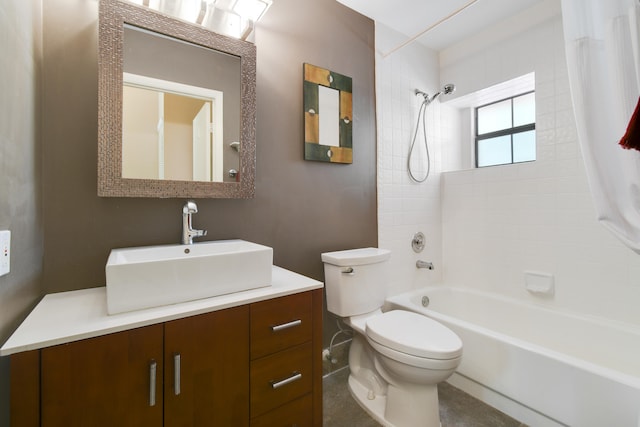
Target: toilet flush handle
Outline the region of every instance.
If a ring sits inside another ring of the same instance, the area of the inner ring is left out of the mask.
[[[349,275],[354,275],[354,269],[352,267],[348,267],[342,270],[342,274]]]

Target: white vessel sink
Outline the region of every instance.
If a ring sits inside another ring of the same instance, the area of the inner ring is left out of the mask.
[[[242,240],[224,240],[184,245],[170,245],[115,249],[111,251],[106,267],[107,311],[111,314],[189,301],[242,291],[271,285],[273,254],[272,248]]]

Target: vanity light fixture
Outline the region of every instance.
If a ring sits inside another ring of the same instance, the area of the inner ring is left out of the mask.
[[[202,23],[202,25],[213,31],[223,35],[239,39],[246,40],[246,39],[253,29],[253,22],[234,12],[233,10],[220,7],[216,4],[215,11],[210,19]]]
[[[254,28],[254,24],[263,16],[272,4],[272,0],[127,0],[132,3],[144,6],[186,21],[201,25],[211,30],[224,35],[244,40],[250,35]]]
[[[201,0],[201,5],[196,22],[197,24],[204,25],[204,21],[205,22],[210,19],[214,12],[215,8],[214,6],[217,0]]]
[[[160,0],[128,0],[132,3],[144,6],[152,9],[159,10],[159,6]]]
[[[256,22],[261,19],[272,4],[272,0],[236,0],[236,1],[233,7],[233,11],[242,16],[254,22]]]
[[[246,40],[253,30],[256,22],[261,19],[272,4],[272,0],[220,0],[216,5],[215,9],[218,16],[208,27],[215,31],[220,32],[226,35],[244,40]],[[231,7],[224,7],[227,3]]]
[[[128,0],[133,3],[144,6],[186,21],[202,25],[213,13],[216,0]]]
[[[207,11],[208,2],[197,0],[160,0],[159,10],[163,12],[189,22],[201,24],[204,17]]]

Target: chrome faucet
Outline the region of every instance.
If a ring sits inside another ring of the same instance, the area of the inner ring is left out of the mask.
[[[192,214],[198,212],[197,206],[195,202],[191,201],[187,201],[183,207],[182,214],[182,244],[186,245],[193,244],[193,237],[199,237],[206,236],[207,232],[206,230],[198,230],[192,228]]]
[[[434,268],[434,266],[432,262],[422,261],[423,260],[420,260],[416,261],[416,267],[419,268],[425,268],[431,270],[435,269]]]

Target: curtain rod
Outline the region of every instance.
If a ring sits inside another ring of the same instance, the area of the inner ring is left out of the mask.
[[[422,31],[416,34],[401,44],[387,52],[382,54],[382,57],[385,58],[400,49],[413,42],[418,38],[445,22],[462,12],[466,9],[474,4],[480,0],[471,0],[463,6],[441,19],[436,22]]]

